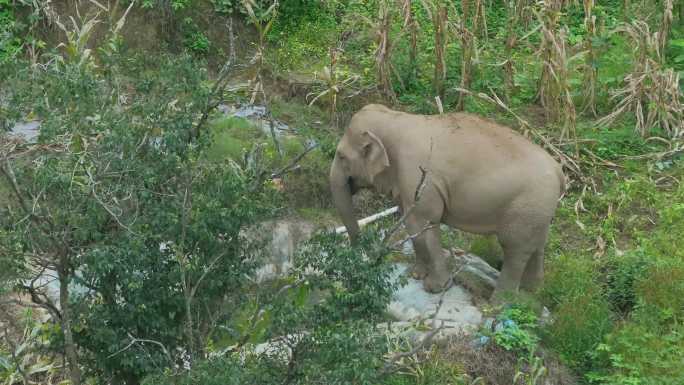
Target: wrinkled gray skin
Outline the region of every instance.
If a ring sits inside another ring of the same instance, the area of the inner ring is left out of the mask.
[[[425,231],[426,225],[443,223],[464,231],[479,234],[495,234],[504,250],[504,262],[494,295],[505,291],[534,290],[542,283],[544,249],[550,224],[564,187],[564,176],[558,163],[541,148],[510,129],[475,115],[463,113],[428,116],[397,112],[380,105],[367,105],[354,115],[338,147],[330,172],[330,180],[334,203],[353,242],[359,233],[359,226],[353,212],[352,195],[362,188],[371,188],[392,198],[407,215],[406,226],[411,234],[419,234],[413,241],[416,257],[413,276],[423,280],[424,288],[431,292],[440,292],[451,278],[440,242],[439,225]],[[422,174],[420,167],[428,171],[424,190],[417,203],[414,198]]]

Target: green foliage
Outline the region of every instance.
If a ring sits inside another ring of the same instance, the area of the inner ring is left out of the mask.
[[[248,121],[242,118],[230,117],[222,117],[214,120],[209,123],[209,131],[213,138],[212,144],[206,154],[209,159],[219,161],[227,157],[236,160],[242,158],[246,150],[250,149],[253,144],[257,142],[261,142],[265,140],[265,135]]]
[[[328,178],[331,160],[318,149],[314,149],[299,163],[300,167],[296,170],[289,173],[284,177],[285,186],[284,191],[285,196],[290,203],[295,207],[324,208],[331,207],[330,185]]]
[[[562,359],[572,367],[578,370],[585,370],[591,367],[591,361],[589,355],[603,339],[604,335],[610,331],[612,327],[611,314],[609,305],[602,295],[601,288],[596,279],[596,270],[593,263],[577,256],[569,256],[561,255],[551,266],[545,278],[546,283],[542,291],[542,296],[546,299],[546,303],[552,304],[551,311],[555,321],[543,330],[544,341],[561,355]]]
[[[319,311],[328,319],[334,321],[349,319],[379,319],[398,285],[389,280],[394,267],[385,260],[390,251],[372,233],[367,231],[363,233],[359,246],[352,247],[339,247],[341,236],[330,233],[317,234],[296,260],[296,268],[302,272],[318,270],[319,274],[305,276],[312,287],[329,293]]]
[[[43,326],[35,321],[33,309],[27,309],[24,314],[19,315],[17,319],[11,320],[12,314],[3,315],[2,319],[4,326],[3,334],[0,338],[1,343],[15,338],[17,339],[7,346],[8,351],[4,351],[4,346],[0,345],[0,383],[10,385],[29,379],[34,379],[50,377],[57,365],[44,356],[47,345]]]
[[[145,9],[149,9],[166,7],[170,7],[171,10],[178,12],[187,9],[191,4],[193,0],[172,0],[168,2],[164,0],[143,0],[140,6]]]
[[[684,329],[681,324],[669,332],[664,334],[653,328],[638,324],[626,323],[608,336],[605,342],[599,345],[592,357],[596,362],[595,367],[600,368],[587,374],[587,378],[593,383],[615,385],[649,385],[653,384],[672,385],[679,384],[684,375],[684,367],[680,364],[684,358]]]
[[[496,237],[494,236],[480,236],[475,238],[470,242],[469,251],[481,257],[491,265],[500,268],[503,257],[503,251]]]
[[[344,238],[336,234],[320,233],[307,243],[297,261],[293,275],[284,281],[290,283],[272,293],[262,292],[262,303],[245,306],[226,328],[234,330],[238,340],[247,335],[252,343],[264,342],[267,337],[288,336],[289,344],[295,355],[290,361],[279,354],[252,354],[249,346],[245,346],[244,351],[247,355],[246,363],[238,363],[238,354],[222,356],[201,362],[191,370],[173,378],[179,384],[210,383],[222,383],[226,374],[236,383],[258,383],[269,384],[282,383],[284,377],[293,384],[328,383],[344,383],[377,384],[382,378],[383,355],[388,352],[388,340],[374,325],[381,317],[395,287],[388,279],[392,268],[385,258],[388,249],[381,245],[376,231],[365,231],[358,245],[346,247]],[[169,375],[157,375],[147,379],[146,384],[159,384],[168,382]],[[212,344],[217,349],[230,341],[216,341]],[[256,323],[251,314],[260,314]]]
[[[514,304],[506,307],[497,317],[498,325],[493,335],[493,339],[496,344],[506,350],[520,352],[524,354],[530,354],[536,350],[539,339],[536,334],[537,324],[537,317],[532,308],[521,304]]]
[[[152,58],[122,61],[120,71],[107,74],[129,73],[128,84],[137,91],[125,106],[111,96],[111,85],[125,80],[99,75],[77,55],[63,61],[57,61],[40,74],[40,87],[21,87],[22,93],[14,96],[31,106],[42,119],[40,142],[65,149],[57,153],[43,152],[36,163],[14,164],[18,184],[26,196],[42,195],[46,199],[35,208],[49,214],[50,231],[68,235],[69,245],[79,250],[64,256],[79,274],[68,278],[89,290],[71,294],[74,338],[89,374],[130,380],[140,378],[159,367],[173,367],[169,356],[160,346],[172,352],[186,352],[192,360],[204,347],[198,343],[205,340],[209,321],[232,316],[229,304],[240,304],[249,284],[257,252],[242,234],[242,230],[272,212],[272,193],[246,169],[220,162],[201,161],[203,151],[211,146],[211,135],[203,135],[198,142],[189,140],[194,118],[206,107],[208,86],[205,71],[198,71],[195,62],[188,56]],[[40,222],[24,221],[15,200],[11,214],[2,217],[2,227],[16,234],[35,233],[36,237],[4,238],[7,251],[16,241],[22,246],[10,256],[18,261],[36,257],[22,251],[53,243],[51,232],[30,230]],[[155,346],[132,343],[131,336],[157,341]]]
[[[327,57],[330,46],[335,38],[337,30],[337,23],[333,14],[327,5],[323,2],[312,0],[295,0],[283,2],[279,8],[279,15],[272,29],[268,35],[268,40],[274,49],[268,54],[273,56],[269,60],[276,68],[287,70],[308,67],[313,64],[320,68]]]
[[[21,49],[23,41],[17,33],[21,25],[16,20],[12,2],[9,0],[0,0],[0,64],[5,63],[17,56]]]
[[[624,255],[610,255],[602,265],[602,278],[604,281],[604,289],[606,298],[609,302],[614,312],[622,314],[627,314],[631,312],[636,304],[637,297],[635,283],[642,279],[649,265],[650,261],[648,257],[639,252],[631,252]]]
[[[611,314],[608,303],[600,297],[589,295],[569,298],[558,306],[553,313],[554,321],[544,332],[544,339],[547,344],[559,353],[564,362],[578,371],[583,372],[592,367],[592,362],[590,354],[598,345],[612,328]]]
[[[600,287],[595,283],[596,270],[592,261],[573,255],[561,255],[550,261],[545,277],[545,283],[541,293],[545,303],[550,304],[554,307],[576,297],[597,295],[600,291]]]
[[[367,234],[360,246],[350,247],[343,239],[327,234],[318,235],[298,258],[295,272],[279,281],[255,287],[250,280],[258,255],[255,244],[241,236],[242,230],[272,213],[275,199],[261,176],[288,164],[307,147],[304,138],[314,138],[319,146],[299,162],[299,168],[283,175],[283,195],[289,206],[320,210],[330,208],[327,173],[340,133],[326,130],[320,110],[292,101],[285,102],[266,90],[273,115],[295,126],[302,137],[281,140],[279,153],[271,138],[241,118],[218,118],[210,122],[198,141],[190,142],[188,133],[208,103],[211,79],[199,57],[211,59],[216,50],[193,10],[201,3],[191,0],[145,0],[140,6],[173,19],[171,32],[194,57],[124,57],[124,39],[111,39],[96,49],[87,44],[91,27],[69,35],[61,54],[36,55],[38,67],[21,61],[20,54],[41,42],[24,34],[40,19],[34,11],[27,20],[16,20],[24,11],[17,1],[0,0],[0,126],[32,114],[42,120],[41,149],[60,149],[10,163],[22,189],[41,218],[50,218],[55,226],[47,232],[66,240],[69,281],[88,290],[71,294],[75,336],[85,373],[100,382],[136,383],[145,376],[148,384],[338,383],[421,384],[457,382],[458,369],[450,362],[431,361],[409,365],[411,375],[378,376],[382,356],[388,352],[387,341],[376,328],[393,288],[386,282],[390,269],[375,236]],[[568,191],[555,220],[542,299],[556,321],[539,331],[533,310],[519,306],[508,307],[500,317],[515,322],[492,335],[498,345],[517,354],[532,352],[538,346],[537,335],[567,363],[596,384],[675,384],[682,377],[684,272],[681,240],[684,233],[684,195],[681,153],[647,160],[627,160],[623,157],[670,150],[677,144],[643,139],[633,135],[634,117],[627,117],[613,127],[596,131],[593,119],[580,119],[581,148],[620,166],[607,170],[594,158],[581,157],[585,178],[593,178],[599,193]],[[373,101],[376,1],[280,1],[277,16],[266,36],[265,58],[273,69],[312,73],[329,64],[329,49],[345,38],[339,68],[362,75],[359,102]],[[505,57],[504,43],[509,21],[505,7],[486,4],[487,34],[476,33],[477,54],[471,89],[504,95],[500,64],[512,59],[516,87],[507,104],[532,123],[545,125],[540,108],[525,108],[537,98],[540,63],[537,53],[540,35],[531,31],[536,23],[523,20],[513,27],[519,40],[510,57]],[[397,5],[391,28],[393,79],[402,110],[436,113],[432,84],[435,50],[433,25],[421,3],[413,1],[413,16],[418,23],[417,56],[412,59],[408,34]],[[46,233],[26,218],[3,175],[0,193],[0,291],[8,291],[32,275],[27,267],[38,250],[60,250]],[[622,0],[609,0],[594,7],[600,34],[592,42],[596,53],[598,112],[605,115],[612,107],[609,92],[621,84],[634,56],[625,37],[605,34],[627,16],[644,15],[653,26],[660,19],[653,2],[633,2],[629,15],[622,15]],[[290,361],[250,353],[254,343],[305,332],[302,340],[291,340],[297,356]],[[460,83],[462,43],[452,38],[447,49],[446,110],[450,110],[458,94],[450,89]],[[582,7],[570,6],[558,17],[568,27],[571,52],[581,52],[586,37]],[[672,29],[664,65],[683,71],[681,22]],[[246,19],[248,13],[239,0],[211,0],[216,13]],[[463,241],[476,254],[500,254],[489,238]],[[50,325],[48,351],[62,353],[65,338],[58,326]],[[580,101],[581,64],[569,67],[574,101]],[[465,109],[486,115],[496,114],[494,107],[471,98]],[[256,1],[253,24],[272,1]],[[170,359],[158,344],[137,342],[132,337],[159,341],[171,354]],[[190,370],[176,365],[189,357]],[[536,383],[531,374],[516,380]],[[538,361],[522,358],[533,369]],[[450,8],[453,26],[459,22]],[[198,290],[188,301],[188,289]],[[2,358],[10,351],[0,347]]]
[[[183,26],[184,34],[183,43],[184,47],[194,54],[205,55],[209,52],[211,44],[208,38],[199,28],[192,19],[188,17],[183,20]]]
[[[639,296],[638,309],[635,315],[641,322],[659,329],[666,329],[671,325],[680,325],[684,323],[684,262],[679,258],[664,258],[656,261],[649,267],[641,279],[636,282],[636,290]]]

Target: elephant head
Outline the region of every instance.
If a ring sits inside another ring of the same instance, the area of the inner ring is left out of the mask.
[[[347,131],[338,145],[330,173],[330,182],[334,205],[342,219],[352,241],[356,241],[359,231],[359,227],[353,212],[352,197],[356,192],[363,188],[378,187],[379,176],[389,168],[390,164],[388,155],[382,140],[375,134],[367,129],[361,130],[352,130],[353,123]]]

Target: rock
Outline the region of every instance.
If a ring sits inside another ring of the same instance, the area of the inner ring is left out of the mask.
[[[291,218],[264,222],[247,230],[243,233],[247,238],[253,241],[266,243],[266,249],[264,254],[267,258],[261,262],[264,264],[256,271],[256,281],[261,282],[265,280],[272,279],[285,273],[289,270],[292,265],[292,261],[298,247],[310,238],[315,230],[314,224],[300,219]]]
[[[443,327],[433,338],[435,342],[441,341],[451,335],[474,332],[482,321],[482,314],[478,308],[473,305],[471,295],[462,287],[455,285],[445,292],[435,294],[426,292],[423,288],[422,281],[407,277],[407,284],[397,290],[387,308],[388,314],[396,321],[389,324],[382,324],[377,326],[385,329],[393,335],[406,337],[415,342],[419,341],[423,338],[435,327]],[[408,264],[397,264],[392,279],[397,280],[403,275],[407,274]],[[435,314],[439,308],[439,312]]]
[[[10,135],[20,137],[30,143],[32,143],[36,141],[39,134],[41,122],[33,120],[35,121],[19,122],[14,125],[10,131]]]
[[[460,255],[455,255],[457,266],[457,272],[454,277],[455,281],[469,290],[475,296],[486,299],[490,297],[496,286],[499,274],[499,272],[482,259],[472,254],[464,253]]]
[[[266,106],[252,105],[248,104],[244,105],[233,105],[221,104],[217,106],[218,111],[219,111],[225,115],[233,117],[242,118],[248,120],[268,136],[272,136],[271,128],[273,128],[273,134],[278,138],[292,133],[293,131],[287,124],[278,120],[272,118]]]
[[[542,310],[541,314],[539,318],[539,322],[541,326],[546,326],[553,323],[553,318],[549,310],[545,305]]]

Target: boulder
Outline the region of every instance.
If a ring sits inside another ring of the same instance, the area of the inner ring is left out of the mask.
[[[432,333],[432,342],[440,342],[453,335],[474,333],[482,322],[482,313],[473,303],[471,294],[460,285],[453,285],[447,291],[440,293],[428,293],[423,288],[422,281],[406,277],[406,284],[401,287],[394,293],[391,301],[387,308],[388,315],[392,318],[393,322],[381,324],[377,326],[392,335],[407,338],[414,343],[418,343]],[[408,264],[397,263],[392,279],[397,281],[408,274]],[[435,329],[440,330],[434,334]]]
[[[253,241],[265,243],[264,259],[261,266],[256,273],[256,281],[259,282],[277,277],[287,272],[291,266],[293,258],[299,245],[308,240],[312,235],[316,228],[313,223],[297,218],[290,218],[263,222],[256,226],[245,231],[244,234],[247,238]]]
[[[453,253],[456,264],[456,273],[453,278],[458,284],[466,288],[475,296],[484,299],[488,299],[491,295],[496,286],[499,274],[498,270],[492,267],[481,258],[473,254],[464,253],[458,254]]]

